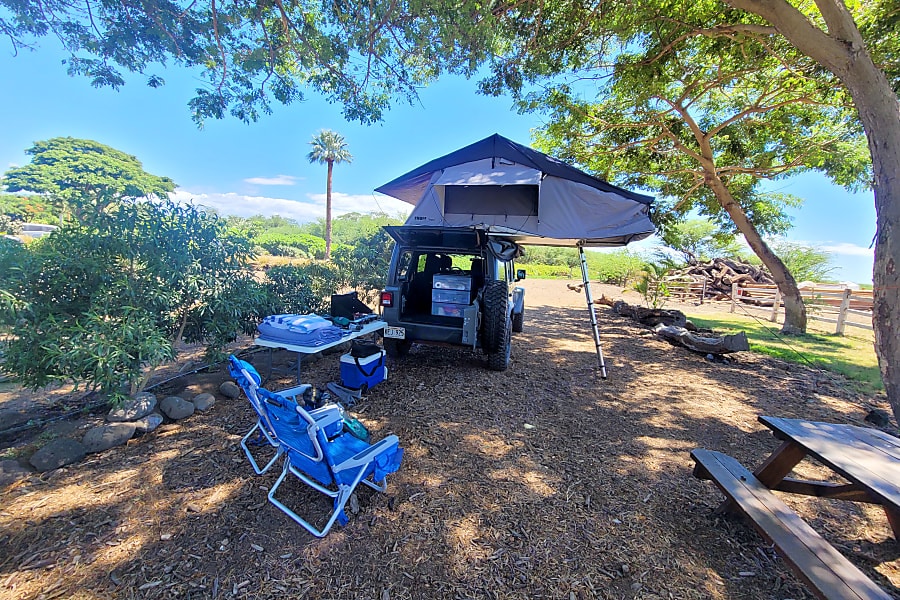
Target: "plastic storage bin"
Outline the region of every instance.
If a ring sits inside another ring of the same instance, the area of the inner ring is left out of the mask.
[[[463,290],[467,291],[471,290],[472,281],[470,276],[466,275],[433,275],[433,289],[454,290]]]
[[[470,299],[470,292],[462,290],[434,289],[432,291],[432,301],[436,303],[445,303],[468,304]]]
[[[458,317],[462,318],[464,315],[464,311],[469,307],[468,303],[464,304],[450,303],[442,303],[432,302],[432,316],[441,316]]]
[[[340,359],[340,369],[342,386],[352,389],[367,389],[387,379],[387,368],[385,364],[385,350],[380,351],[367,357],[355,358],[349,353],[343,354]]]

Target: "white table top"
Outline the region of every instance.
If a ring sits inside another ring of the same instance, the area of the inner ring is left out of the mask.
[[[303,346],[290,344],[286,342],[258,337],[254,340],[254,344],[258,346],[273,348],[279,348],[303,354],[313,354],[333,347],[349,341],[356,338],[385,328],[386,324],[384,320],[376,320],[363,325],[361,329],[357,331],[352,331],[338,339],[328,343],[314,346]]]

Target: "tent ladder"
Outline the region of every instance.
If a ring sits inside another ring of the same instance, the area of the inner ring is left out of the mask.
[[[585,294],[592,327],[593,336],[595,344],[602,379],[607,379],[607,373],[602,351],[596,313],[590,287],[587,263],[583,245],[579,244],[578,247]]]

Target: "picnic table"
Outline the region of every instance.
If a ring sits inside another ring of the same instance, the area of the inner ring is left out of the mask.
[[[895,538],[900,536],[900,440],[881,431],[857,426],[764,416],[757,419],[772,431],[773,435],[783,443],[752,473],[732,457],[710,450],[696,449],[690,453],[695,462],[694,476],[703,479],[711,479],[727,497],[716,512],[743,513],[764,539],[770,541],[794,571],[819,598],[836,599],[891,598],[814,530],[771,491],[777,491],[831,499],[878,504],[884,509]],[[812,457],[845,479],[846,483],[802,480],[788,477],[793,468],[806,457]]]
[[[775,437],[784,441],[753,474],[768,488],[785,492],[868,503],[880,504],[884,509],[896,540],[900,538],[900,439],[878,430],[845,424],[839,424],[762,416],[757,419],[772,431]],[[847,484],[804,481],[785,477],[805,456],[811,456],[847,480]]]

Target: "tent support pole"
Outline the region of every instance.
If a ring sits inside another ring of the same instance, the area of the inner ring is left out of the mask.
[[[584,289],[591,322],[593,337],[595,344],[602,379],[607,379],[607,373],[601,346],[598,324],[589,282],[588,268],[583,245],[579,244],[578,246]]]

